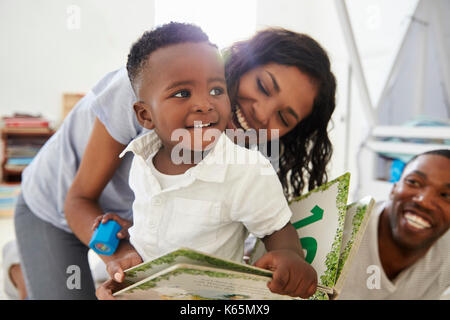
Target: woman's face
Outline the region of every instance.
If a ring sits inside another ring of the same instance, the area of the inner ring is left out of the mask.
[[[267,129],[267,138],[271,140],[271,130],[278,129],[279,138],[293,129],[299,122],[310,114],[312,110],[314,100],[318,91],[317,83],[311,77],[304,73],[294,66],[288,66],[274,63],[270,63],[253,69],[246,73],[241,77],[237,95],[235,102],[235,111],[228,126],[230,128],[241,128],[245,130],[255,129],[258,133],[260,129]]]

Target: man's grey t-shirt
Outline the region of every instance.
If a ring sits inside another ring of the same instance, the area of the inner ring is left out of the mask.
[[[90,136],[96,116],[104,124],[109,134],[118,142],[125,145],[141,133],[142,129],[136,119],[133,108],[136,98],[133,91],[125,67],[108,74],[98,82],[94,88],[83,97],[70,113],[57,131],[41,149],[32,162],[24,171],[22,175],[22,193],[26,203],[36,216],[70,233],[71,231],[66,222],[64,211],[64,203],[66,195],[74,179]],[[132,219],[132,203],[134,199],[134,195],[128,184],[129,171],[132,158],[130,154],[124,157],[120,166],[101,194],[99,203],[104,212],[114,212],[127,219]]]
[[[370,220],[357,253],[354,258],[343,287],[338,299],[347,300],[359,299],[364,300],[385,300],[398,299],[402,300],[411,299],[440,299],[442,295],[450,285],[450,230],[436,241],[426,254],[414,264],[400,273],[396,278],[391,281],[384,272],[379,256],[378,241],[378,227],[380,216],[383,211],[385,206],[385,202],[380,202],[376,204],[371,215]]]

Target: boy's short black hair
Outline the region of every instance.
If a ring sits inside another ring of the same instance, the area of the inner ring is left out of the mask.
[[[138,94],[136,86],[136,81],[141,73],[151,53],[158,49],[171,45],[189,42],[207,42],[211,44],[207,35],[203,32],[201,28],[192,24],[172,22],[160,26],[150,31],[146,31],[132,46],[129,53],[127,63],[127,69],[129,78],[136,95]]]

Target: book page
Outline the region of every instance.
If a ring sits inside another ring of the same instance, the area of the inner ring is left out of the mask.
[[[271,271],[258,268],[245,264],[221,258],[188,248],[181,248],[153,260],[142,263],[125,271],[125,284],[130,285],[136,283],[172,266],[178,264],[189,264],[203,266],[207,266],[236,271],[250,273],[263,276],[271,277],[272,273]]]
[[[293,214],[291,221],[296,229],[305,254],[305,260],[313,266],[317,272],[319,285],[330,288],[334,287],[339,259],[348,195],[348,190],[350,174],[346,173],[336,179],[325,184],[294,200],[289,204]],[[258,241],[250,258],[250,262],[253,263],[265,253],[264,245]]]
[[[337,281],[334,289],[339,292],[343,285],[346,276],[346,272],[350,267],[352,259],[357,252],[361,241],[368,223],[371,212],[375,204],[375,201],[372,197],[368,196],[347,206],[341,250],[337,275]]]
[[[171,267],[144,280],[114,294],[117,299],[150,300],[240,300],[246,299],[259,300],[289,300],[293,299],[292,297],[275,294],[270,291],[267,287],[267,283],[271,278],[267,277],[215,268],[185,264],[179,264]]]

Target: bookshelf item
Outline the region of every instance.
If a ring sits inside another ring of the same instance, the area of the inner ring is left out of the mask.
[[[54,131],[47,127],[17,127],[19,126],[9,127],[4,126],[1,131],[1,136],[3,148],[3,160],[1,165],[2,177],[3,182],[20,182],[22,172],[26,166],[30,163],[39,150],[52,135]]]

